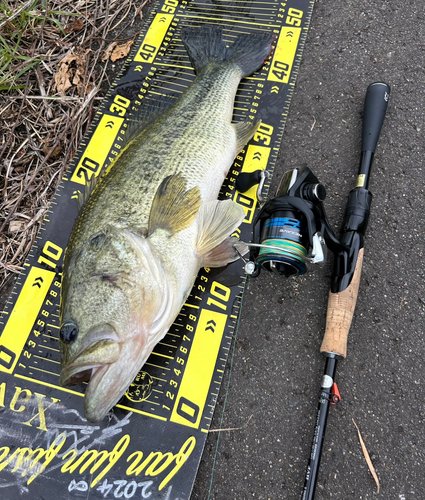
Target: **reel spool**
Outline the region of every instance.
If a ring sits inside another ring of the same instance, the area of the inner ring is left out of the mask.
[[[258,276],[261,268],[286,277],[305,274],[309,263],[324,263],[326,254],[326,247],[322,232],[329,233],[334,240],[338,244],[327,221],[322,201],[326,198],[326,191],[308,167],[298,167],[286,172],[281,181],[275,197],[264,204],[254,222],[253,243],[244,244],[251,248],[248,262],[246,262],[245,271],[252,276]],[[249,174],[243,173],[238,177],[236,186],[239,191],[244,192],[259,182],[261,187],[264,182],[263,172],[257,171]]]
[[[262,268],[288,277],[292,275],[303,274],[306,272],[306,260],[308,244],[308,236],[305,225],[299,219],[286,217],[291,214],[286,212],[281,214],[277,213],[271,218],[265,221],[262,232],[260,242],[262,246],[259,251],[256,261]]]

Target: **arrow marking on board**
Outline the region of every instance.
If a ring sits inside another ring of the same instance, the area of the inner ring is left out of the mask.
[[[38,286],[36,287],[41,288],[41,283],[45,282],[44,281],[42,277],[37,277],[39,278],[36,278],[32,286]]]
[[[211,330],[214,334],[215,330],[216,322],[213,320],[211,320],[207,322],[207,328],[206,326],[205,331]]]

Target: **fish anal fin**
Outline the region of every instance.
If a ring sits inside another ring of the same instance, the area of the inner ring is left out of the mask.
[[[199,211],[198,218],[199,232],[197,246],[197,254],[203,258],[203,266],[219,267],[224,265],[237,259],[238,254],[233,248],[233,243],[237,240],[229,236],[237,229],[245,215],[242,208],[230,199],[223,201],[214,201],[203,204]]]
[[[240,122],[232,124],[235,130],[236,134],[237,148],[237,152],[240,152],[243,148],[249,141],[254,135],[258,129],[262,121],[260,120],[254,123],[248,122]]]
[[[187,228],[194,221],[201,206],[201,200],[199,188],[197,186],[187,191],[187,183],[184,177],[180,174],[174,174],[166,177],[160,185],[155,195],[150,212],[148,234],[151,235],[156,229],[163,229],[173,234]]]

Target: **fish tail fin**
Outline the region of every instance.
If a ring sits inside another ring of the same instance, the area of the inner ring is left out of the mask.
[[[240,67],[242,71],[242,77],[248,76],[263,66],[271,52],[273,42],[275,37],[270,33],[266,32],[264,33],[244,34],[239,36],[235,42],[228,48],[228,60]]]
[[[209,63],[222,61],[226,59],[227,48],[225,43],[222,38],[222,28],[219,26],[206,26],[199,28],[187,28],[182,30],[181,38],[196,72],[199,73],[201,69]]]
[[[264,63],[271,51],[271,46],[275,37],[269,33],[244,34],[239,36],[234,43],[227,47],[222,36],[222,28],[218,25],[198,28],[184,29],[182,32],[182,39],[196,72],[199,73],[202,68],[211,62],[227,62],[238,66],[242,72],[242,77],[248,76],[261,67]]]

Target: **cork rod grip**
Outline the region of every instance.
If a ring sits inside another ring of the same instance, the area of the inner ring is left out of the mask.
[[[363,247],[359,252],[356,266],[351,283],[344,291],[337,293],[330,292],[327,311],[326,330],[321,347],[319,352],[331,352],[346,357],[347,349],[347,340],[356,304],[360,280],[363,257]]]

